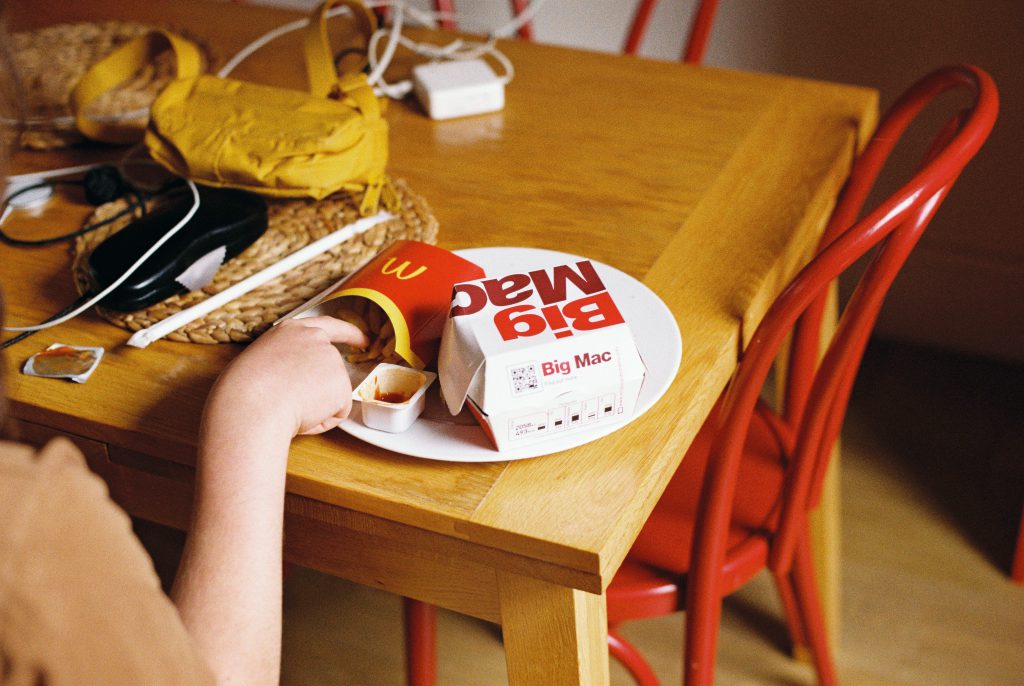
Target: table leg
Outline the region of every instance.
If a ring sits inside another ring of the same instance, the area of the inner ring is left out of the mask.
[[[811,521],[812,553],[825,621],[833,655],[837,657],[840,642],[841,620],[840,595],[841,591],[841,554],[840,543],[841,537],[840,504],[841,493],[840,482],[840,466],[841,458],[840,441],[837,439],[831,455],[823,486],[821,501],[818,509],[812,514]],[[826,346],[837,326],[839,314],[839,299],[838,284],[834,282],[830,288],[821,326],[822,348]]]
[[[498,576],[503,633],[510,686],[559,686],[564,685],[607,686],[609,679],[606,606],[604,597],[526,577],[503,573]]]
[[[841,607],[840,603],[841,583],[841,549],[840,492],[839,467],[840,449],[837,441],[826,476],[820,506],[811,516],[812,553],[821,603],[833,655],[838,656],[841,633]]]
[[[841,559],[840,540],[841,536],[840,505],[841,490],[840,485],[840,441],[836,440],[824,481],[820,507],[810,515],[811,545],[816,579],[832,654],[837,655],[840,642],[841,620],[840,596],[841,592]],[[839,307],[838,284],[832,283],[821,323],[821,346],[823,351],[838,325]],[[780,353],[774,373],[776,407],[781,407],[783,403],[789,351],[787,346]],[[810,663],[810,653],[802,646],[798,646],[794,657]]]

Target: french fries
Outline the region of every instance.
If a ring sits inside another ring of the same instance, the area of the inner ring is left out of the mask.
[[[366,351],[350,350],[345,356],[350,363],[358,363],[374,361],[400,364],[404,361],[395,351],[396,341],[393,324],[378,304],[366,298],[353,296],[340,298],[332,315],[357,327],[371,342]]]

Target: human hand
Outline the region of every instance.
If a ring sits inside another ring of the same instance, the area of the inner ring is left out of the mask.
[[[253,425],[258,422],[265,427],[269,424],[288,432],[288,438],[301,434],[317,434],[336,427],[351,411],[351,384],[340,352],[332,343],[344,343],[364,349],[370,342],[355,326],[328,316],[286,320],[264,334],[253,343],[224,370],[211,392],[204,415],[204,422],[216,422],[237,428]]]
[[[212,668],[224,683],[278,683],[279,676],[282,552],[284,503],[290,442],[295,435],[323,432],[338,425],[350,413],[352,390],[342,355],[333,342],[365,347],[370,343],[355,326],[327,316],[284,321],[260,337],[228,365],[211,389],[203,414],[198,444],[195,496],[189,534],[172,594],[183,621]]]

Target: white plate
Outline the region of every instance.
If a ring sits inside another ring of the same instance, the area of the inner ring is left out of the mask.
[[[585,444],[614,431],[640,416],[662,396],[675,376],[681,359],[681,337],[672,313],[656,294],[639,281],[613,267],[592,261],[608,289],[614,293],[615,301],[631,330],[647,369],[646,377],[638,399],[636,412],[630,419],[566,433],[546,441],[511,451],[499,452],[493,448],[482,430],[465,411],[460,417],[451,417],[443,407],[435,384],[428,400],[428,410],[406,432],[393,434],[370,429],[361,423],[360,403],[354,403],[352,415],[339,426],[342,430],[370,444],[410,456],[431,459],[464,462],[486,462],[524,459],[550,454]],[[497,276],[529,269],[545,268],[586,258],[548,250],[500,247],[459,250],[457,254],[481,266],[488,276]],[[364,369],[352,369],[354,385],[368,372]]]

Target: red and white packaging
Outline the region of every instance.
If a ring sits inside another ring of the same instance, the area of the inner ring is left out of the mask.
[[[451,414],[459,414],[465,403],[499,451],[534,444],[555,436],[628,419],[633,414],[646,371],[630,331],[609,291],[589,259],[547,268],[456,284],[439,354],[439,375],[444,399]]]
[[[437,246],[411,240],[400,240],[383,250],[356,271],[336,283],[282,318],[322,315],[336,315],[339,304],[347,297],[364,298],[378,305],[392,325],[395,339],[394,352],[412,367],[422,370],[435,360],[453,285],[466,279],[483,277],[484,272],[479,266]]]

